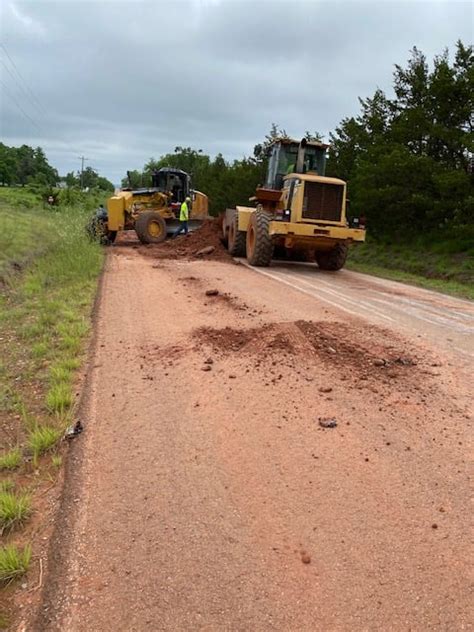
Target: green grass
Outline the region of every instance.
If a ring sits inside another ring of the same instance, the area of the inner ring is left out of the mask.
[[[31,549],[30,545],[26,545],[22,550],[18,549],[15,545],[10,544],[0,548],[0,583],[7,584],[20,577],[26,573],[29,567],[31,559]]]
[[[59,382],[52,385],[48,391],[46,397],[46,406],[51,413],[56,413],[62,416],[70,409],[73,403],[73,397],[70,384],[66,382]]]
[[[27,536],[27,521],[34,499],[19,491],[22,475],[30,470],[27,462],[23,465],[23,453],[27,450],[33,455],[33,467],[40,472],[34,490],[42,490],[42,484],[52,480],[51,467],[61,468],[62,459],[55,449],[73,415],[75,373],[84,359],[84,343],[90,328],[91,310],[104,257],[104,248],[88,240],[85,228],[92,209],[105,199],[79,193],[61,198],[72,203],[55,209],[45,208],[43,202],[27,190],[0,188],[0,427],[4,423],[9,435],[17,438],[18,446],[0,455],[0,469],[9,470],[9,479],[0,483],[0,531],[22,527]],[[28,545],[23,549],[11,545],[0,548],[0,584],[7,584],[27,571],[31,557],[31,549]],[[0,628],[5,627],[0,612]]]
[[[10,491],[0,492],[0,532],[13,529],[20,525],[27,519],[31,512],[31,497],[27,494],[16,494]]]
[[[20,449],[17,447],[12,449],[0,456],[0,470],[13,470],[17,468],[21,465],[22,461],[22,454]]]
[[[52,455],[51,460],[52,465],[57,468],[59,469],[62,465],[63,460],[61,455]]]
[[[15,482],[9,479],[5,479],[0,481],[0,493],[12,491],[15,487]]]
[[[58,442],[63,434],[62,430],[52,426],[45,426],[38,426],[30,432],[28,443],[29,447],[33,454],[34,461],[36,462],[39,456],[52,449]]]
[[[381,243],[369,238],[366,243],[351,249],[347,263],[347,268],[373,275],[391,279],[474,300],[474,231],[467,230],[461,235],[451,234],[421,237],[409,243]]]
[[[53,217],[36,214],[30,211],[38,202],[34,195],[19,191],[7,189],[0,190],[1,231],[0,236],[0,282],[8,283],[14,275],[21,271],[36,257],[48,248],[52,240]],[[30,212],[25,212],[16,206],[20,202],[24,203],[23,209],[28,208]]]
[[[9,616],[7,614],[0,612],[0,630],[7,630],[10,625],[11,621]]]
[[[90,242],[84,229],[92,208],[97,207],[98,199],[90,196],[78,195],[75,206],[65,206],[54,209],[44,208],[42,202],[26,191],[0,187],[0,281],[7,290],[0,295],[0,337],[8,339],[10,344],[0,347],[0,413],[17,412],[20,405],[27,411],[21,415],[27,430],[37,425],[49,426],[48,417],[55,416],[54,425],[64,425],[74,404],[73,389],[74,375],[83,358],[83,344],[90,327],[90,312],[97,286],[97,279],[102,266],[104,251],[97,243]],[[38,396],[32,398],[30,384],[43,392],[43,407],[38,409]],[[42,434],[37,438],[35,433],[30,440],[41,447]]]

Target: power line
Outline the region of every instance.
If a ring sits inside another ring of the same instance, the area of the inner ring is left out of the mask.
[[[33,106],[40,115],[43,116],[43,113],[33,101],[26,91],[18,81],[16,78],[2,59],[0,59],[0,63],[2,64],[9,74],[13,79],[22,92],[22,96],[24,95],[28,100],[31,105],[33,105]]]
[[[20,72],[14,61],[8,52],[4,44],[0,42],[0,48],[2,48],[4,52],[14,69],[18,76],[21,80],[32,97],[36,102],[44,114],[47,114],[45,109],[39,100],[30,88]]]
[[[6,85],[0,79],[0,83],[3,87],[6,93],[11,99],[22,113],[30,122],[33,125],[40,131],[42,131],[40,127],[24,110],[13,95],[10,93]]]

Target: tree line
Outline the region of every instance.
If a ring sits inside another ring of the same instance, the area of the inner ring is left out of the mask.
[[[70,172],[65,177],[60,177],[57,170],[50,165],[42,148],[40,147],[35,148],[25,145],[18,147],[10,147],[0,142],[0,186],[29,186],[46,190],[54,188],[61,183],[70,188],[98,189],[112,192],[114,188],[113,184],[90,166],[85,169],[82,174],[78,172]]]
[[[474,147],[474,63],[473,46],[465,46],[459,40],[452,64],[447,50],[434,58],[431,71],[424,53],[414,47],[406,68],[396,65],[393,78],[394,97],[390,98],[378,88],[372,97],[360,100],[361,110],[359,116],[345,118],[330,136],[331,150],[327,173],[349,181],[351,203],[354,213],[366,215],[371,232],[379,237],[402,238],[453,228],[458,229],[474,225],[473,151]]]
[[[473,160],[474,64],[473,48],[458,41],[452,63],[447,50],[434,58],[431,70],[425,55],[414,47],[406,67],[396,65],[393,77],[393,96],[389,97],[379,88],[370,98],[360,98],[360,113],[356,116],[344,118],[329,138],[330,147],[326,174],[348,181],[351,216],[365,216],[369,231],[379,238],[406,239],[423,233],[451,229],[461,230],[474,224]],[[265,139],[254,147],[252,156],[229,162],[220,153],[213,159],[192,147],[176,147],[174,152],[148,161],[142,171],[133,171],[122,182],[123,186],[150,186],[152,170],[167,166],[179,168],[192,174],[194,187],[209,195],[211,212],[215,214],[237,204],[245,204],[259,183],[263,182],[266,166],[265,148],[277,138],[288,134],[274,123]],[[321,134],[306,132],[306,138],[322,140]]]
[[[24,186],[32,183],[47,186],[55,186],[58,180],[58,171],[50,165],[41,147],[33,148],[27,145],[23,145],[20,147],[9,147],[0,142],[0,182],[2,186],[20,185]]]

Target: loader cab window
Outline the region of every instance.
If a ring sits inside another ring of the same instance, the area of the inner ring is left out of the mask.
[[[283,186],[283,177],[289,173],[289,169],[293,170],[296,163],[298,145],[284,144],[278,142],[271,147],[267,173],[266,186],[273,189],[281,189]]]
[[[326,154],[326,150],[323,148],[309,146],[306,148],[305,155],[305,172],[320,175],[324,175],[325,171]]]

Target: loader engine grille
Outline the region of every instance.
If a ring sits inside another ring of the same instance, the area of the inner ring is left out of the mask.
[[[339,185],[315,182],[306,182],[302,214],[303,219],[323,220],[334,221],[341,221],[341,216],[344,186]]]

